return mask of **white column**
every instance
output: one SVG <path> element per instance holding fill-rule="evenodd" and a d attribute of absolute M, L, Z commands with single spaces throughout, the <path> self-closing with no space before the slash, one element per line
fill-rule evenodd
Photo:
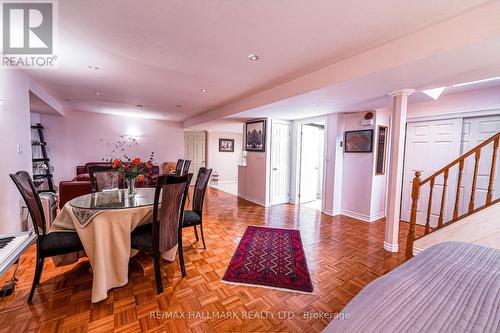
<path fill-rule="evenodd" d="M 415 91 L 412 89 L 402 89 L 394 91 L 388 94 L 393 98 L 393 109 L 391 118 L 390 149 L 388 170 L 389 176 L 387 191 L 387 205 L 385 234 L 384 249 L 391 252 L 398 252 L 399 247 L 398 242 L 400 215 L 401 196 L 403 173 L 403 161 L 406 130 L 406 123 L 408 96 Z"/>

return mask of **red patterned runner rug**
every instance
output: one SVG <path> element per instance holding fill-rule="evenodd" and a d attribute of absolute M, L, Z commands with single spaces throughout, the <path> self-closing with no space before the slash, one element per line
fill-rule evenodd
<path fill-rule="evenodd" d="M 227 283 L 239 284 L 264 287 L 283 290 L 311 293 L 313 288 L 303 248 L 299 230 L 286 229 L 252 226 L 248 226 L 234 254 L 222 280 Z"/>

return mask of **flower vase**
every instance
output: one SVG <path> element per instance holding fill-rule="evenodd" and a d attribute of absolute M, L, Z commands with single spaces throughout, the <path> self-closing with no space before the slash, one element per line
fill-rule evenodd
<path fill-rule="evenodd" d="M 134 197 L 136 193 L 136 186 L 135 188 L 136 182 L 136 178 L 126 178 L 126 180 L 128 191 L 128 196 L 130 197 Z"/>

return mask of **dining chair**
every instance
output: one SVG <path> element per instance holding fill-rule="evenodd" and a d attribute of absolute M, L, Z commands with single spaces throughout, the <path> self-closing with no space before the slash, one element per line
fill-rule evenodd
<path fill-rule="evenodd" d="M 176 167 L 175 175 L 179 176 L 187 174 L 189 172 L 189 168 L 192 160 L 178 159 Z"/>
<path fill-rule="evenodd" d="M 203 231 L 202 215 L 204 199 L 206 190 L 212 171 L 212 169 L 208 169 L 204 167 L 201 167 L 198 172 L 198 174 L 195 185 L 194 190 L 192 202 L 192 210 L 186 210 L 184 214 L 184 218 L 181 229 L 189 227 L 194 227 L 195 236 L 197 241 L 199 240 L 197 230 L 197 226 L 200 226 L 201 235 L 204 248 L 205 250 L 206 248 Z"/>
<path fill-rule="evenodd" d="M 36 235 L 36 261 L 35 274 L 28 300 L 29 305 L 32 301 L 33 295 L 36 287 L 40 281 L 45 258 L 81 251 L 83 250 L 83 246 L 76 232 L 53 232 L 47 233 L 44 213 L 39 195 L 36 190 L 30 175 L 25 171 L 20 171 L 15 174 L 9 175 L 18 189 L 26 205 L 33 224 Z"/>
<path fill-rule="evenodd" d="M 182 276 L 186 275 L 182 246 L 181 227 L 183 220 L 185 201 L 192 175 L 191 173 L 183 176 L 163 175 L 158 177 L 155 192 L 152 223 L 139 226 L 131 233 L 131 247 L 149 254 L 153 257 L 156 285 L 158 294 L 163 292 L 160 267 L 160 261 L 161 253 L 171 249 L 177 244 L 178 248 Z M 160 202 L 160 194 L 161 196 L 161 205 Z"/>
<path fill-rule="evenodd" d="M 119 188 L 119 177 L 117 172 L 115 172 L 111 166 L 89 166 L 88 169 L 92 193 L 99 192 L 97 191 L 115 190 Z"/>

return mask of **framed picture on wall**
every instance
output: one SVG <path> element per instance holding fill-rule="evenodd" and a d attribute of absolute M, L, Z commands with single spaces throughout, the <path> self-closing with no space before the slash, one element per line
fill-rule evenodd
<path fill-rule="evenodd" d="M 234 139 L 229 139 L 219 138 L 219 152 L 234 152 Z"/>
<path fill-rule="evenodd" d="M 247 122 L 245 125 L 245 147 L 247 151 L 252 151 L 263 152 L 265 151 L 266 135 L 266 120 L 259 120 L 257 121 Z"/>
<path fill-rule="evenodd" d="M 344 140 L 344 149 L 345 153 L 369 153 L 373 151 L 373 129 L 369 130 L 365 130 L 347 131 L 346 130 Z"/>

